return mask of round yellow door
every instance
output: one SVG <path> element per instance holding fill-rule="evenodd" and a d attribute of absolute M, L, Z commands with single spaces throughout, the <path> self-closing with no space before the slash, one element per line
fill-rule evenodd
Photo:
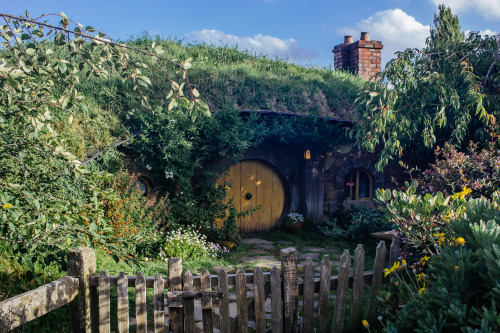
<path fill-rule="evenodd" d="M 232 188 L 226 187 L 226 203 L 231 197 L 237 211 L 245 211 L 249 209 L 258 209 L 251 214 L 240 218 L 238 222 L 240 231 L 244 233 L 249 233 L 265 231 L 269 230 L 277 224 L 283 212 L 285 203 L 285 197 L 284 188 L 281 179 L 273 168 L 268 164 L 259 160 L 245 160 L 237 164 L 230 167 L 229 171 L 220 177 L 217 182 L 219 184 L 226 182 L 232 182 Z"/>

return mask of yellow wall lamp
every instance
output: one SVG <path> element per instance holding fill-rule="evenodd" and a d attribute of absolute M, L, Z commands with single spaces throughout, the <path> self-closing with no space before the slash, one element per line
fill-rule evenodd
<path fill-rule="evenodd" d="M 310 160 L 311 158 L 311 151 L 310 149 L 306 149 L 304 152 L 304 159 L 306 160 Z"/>

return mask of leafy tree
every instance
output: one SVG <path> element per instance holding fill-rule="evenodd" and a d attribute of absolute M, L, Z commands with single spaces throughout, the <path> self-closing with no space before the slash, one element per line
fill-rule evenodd
<path fill-rule="evenodd" d="M 463 40 L 458 25 L 458 20 L 446 7 L 440 6 L 440 14 L 435 17 L 436 27 L 431 30 L 431 37 L 427 41 L 427 46 L 422 49 L 409 49 L 398 53 L 396 58 L 389 62 L 377 81 L 366 83 L 365 90 L 357 100 L 356 125 L 350 133 L 361 147 L 369 151 L 380 149 L 379 161 L 376 167 L 380 169 L 390 160 L 402 156 L 404 152 L 413 152 L 420 162 L 428 162 L 425 157 L 431 157 L 433 147 L 449 142 L 458 147 L 472 139 L 483 142 L 485 137 L 484 128 L 499 116 L 498 97 L 500 89 L 499 58 L 499 36 L 490 36 L 482 37 L 476 33 L 471 33 Z"/>
<path fill-rule="evenodd" d="M 106 244 L 111 237 L 114 244 L 107 244 L 110 251 L 117 256 L 125 255 L 116 236 L 104 215 L 102 200 L 114 200 L 113 192 L 100 186 L 109 175 L 101 172 L 92 172 L 85 168 L 69 146 L 65 129 L 73 126 L 73 121 L 89 110 L 78 90 L 78 83 L 91 77 L 106 78 L 113 73 L 118 73 L 130 88 L 130 99 L 139 107 L 149 111 L 150 106 L 163 103 L 149 98 L 150 80 L 140 72 L 147 66 L 127 46 L 114 41 L 103 33 L 72 21 L 62 13 L 58 15 L 48 14 L 32 20 L 27 11 L 25 18 L 0 13 L 0 17 L 5 23 L 0 28 L 2 47 L 0 54 L 0 240 L 9 243 L 15 255 L 32 268 L 36 262 L 49 262 L 54 259 L 64 259 L 65 250 L 77 245 Z M 177 107 L 192 114 L 206 112 L 205 104 L 197 99 L 198 92 L 182 81 L 186 79 L 186 71 L 190 66 L 189 60 L 181 63 L 160 56 L 162 50 L 153 44 L 148 51 L 141 50 L 139 54 L 152 58 L 163 64 L 165 79 L 171 82 L 171 91 L 165 102 L 170 110 Z M 54 17 L 60 19 L 58 27 L 47 22 Z M 179 78 L 168 75 L 177 71 Z"/>
<path fill-rule="evenodd" d="M 439 5 L 438 9 L 440 13 L 435 13 L 434 18 L 434 27 L 431 27 L 430 33 L 431 43 L 436 44 L 439 40 L 443 41 L 446 45 L 450 43 L 459 43 L 464 41 L 465 37 L 460 28 L 458 16 L 452 14 L 451 9 L 443 5 Z"/>

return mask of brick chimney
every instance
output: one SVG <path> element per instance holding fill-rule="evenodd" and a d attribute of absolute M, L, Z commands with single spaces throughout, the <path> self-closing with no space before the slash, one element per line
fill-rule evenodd
<path fill-rule="evenodd" d="M 369 32 L 362 32 L 361 37 L 359 41 L 353 42 L 353 36 L 344 36 L 344 43 L 335 46 L 332 52 L 334 55 L 334 68 L 337 69 L 348 70 L 358 74 L 361 77 L 367 80 L 377 73 L 381 72 L 381 50 L 383 46 L 381 41 L 370 41 Z"/>

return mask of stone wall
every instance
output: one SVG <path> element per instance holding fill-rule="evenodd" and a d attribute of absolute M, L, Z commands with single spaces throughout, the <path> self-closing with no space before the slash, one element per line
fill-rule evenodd
<path fill-rule="evenodd" d="M 353 147 L 353 148 L 348 147 L 342 151 L 336 151 L 327 154 L 325 162 L 324 179 L 324 208 L 325 212 L 331 212 L 335 210 L 338 203 L 344 196 L 344 183 L 346 178 L 353 169 L 362 168 L 368 171 L 372 177 L 372 195 L 373 197 L 377 188 L 393 189 L 398 186 L 391 180 L 396 179 L 401 184 L 409 178 L 404 169 L 397 165 L 391 164 L 385 167 L 383 173 L 376 170 L 375 165 L 377 161 L 377 153 L 368 153 Z M 356 205 L 374 206 L 373 200 L 349 200 L 345 202 L 345 206 Z"/>

